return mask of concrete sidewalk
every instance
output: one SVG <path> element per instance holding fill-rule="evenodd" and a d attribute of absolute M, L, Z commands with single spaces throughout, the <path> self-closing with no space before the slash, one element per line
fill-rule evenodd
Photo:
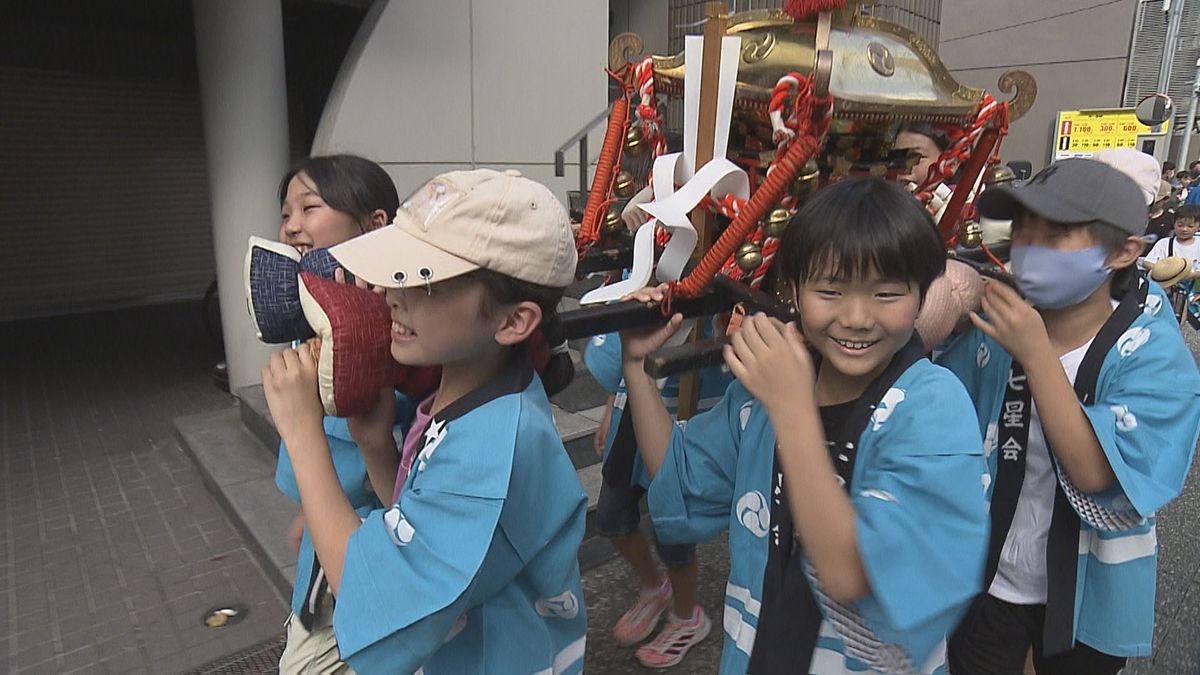
<path fill-rule="evenodd" d="M 208 373 L 218 356 L 203 333 L 199 304 L 189 303 L 105 313 L 0 324 L 0 508 L 0 584 L 5 590 L 0 619 L 0 673 L 176 673 L 261 642 L 280 632 L 287 606 L 226 515 L 202 483 L 199 473 L 177 444 L 172 419 L 189 413 L 231 407 L 236 403 L 213 384 Z M 236 603 L 250 610 L 242 622 L 219 629 L 206 628 L 201 621 L 206 609 Z"/>

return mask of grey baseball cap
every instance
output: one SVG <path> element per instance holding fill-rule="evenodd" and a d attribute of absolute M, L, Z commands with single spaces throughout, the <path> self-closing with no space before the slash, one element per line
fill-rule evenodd
<path fill-rule="evenodd" d="M 1143 235 L 1148 221 L 1148 212 L 1142 191 L 1128 175 L 1104 163 L 1088 159 L 1065 159 L 1048 166 L 1021 187 L 999 186 L 986 189 L 975 202 L 978 214 L 984 217 L 1001 220 L 1011 220 L 1025 210 L 1053 222 L 1068 224 L 1098 222 L 1110 225 L 1135 236 Z"/>

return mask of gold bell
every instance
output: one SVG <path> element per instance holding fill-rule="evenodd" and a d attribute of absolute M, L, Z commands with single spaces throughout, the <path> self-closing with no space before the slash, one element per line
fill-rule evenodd
<path fill-rule="evenodd" d="M 631 126 L 627 132 L 625 138 L 625 150 L 634 155 L 640 155 L 645 149 L 644 139 L 641 130 L 639 126 Z"/>
<path fill-rule="evenodd" d="M 820 175 L 820 170 L 815 160 L 809 160 L 792 183 L 790 187 L 790 193 L 799 200 L 804 200 L 814 192 L 818 186 L 818 179 Z"/>
<path fill-rule="evenodd" d="M 782 237 L 788 226 L 792 214 L 787 209 L 781 208 L 777 208 L 772 211 L 762 225 L 763 232 L 767 237 L 776 238 Z"/>
<path fill-rule="evenodd" d="M 624 199 L 632 197 L 635 191 L 635 183 L 632 174 L 627 171 L 622 170 L 617 174 L 614 185 L 614 191 L 617 197 Z"/>
<path fill-rule="evenodd" d="M 755 270 L 763 264 L 763 257 L 761 248 L 758 244 L 750 242 L 741 245 L 737 251 L 736 256 L 737 265 L 745 272 L 750 272 Z"/>
<path fill-rule="evenodd" d="M 999 185 L 1015 182 L 1016 178 L 1015 172 L 1011 168 L 1006 165 L 1001 165 L 997 164 L 990 169 L 985 176 L 984 184 L 988 186 Z"/>
<path fill-rule="evenodd" d="M 982 243 L 982 229 L 978 222 L 969 222 L 964 226 L 961 242 L 962 246 L 968 249 L 975 249 L 980 247 Z"/>
<path fill-rule="evenodd" d="M 615 237 L 619 235 L 624 226 L 620 213 L 615 210 L 609 210 L 606 214 L 601 228 L 604 235 L 610 238 Z"/>

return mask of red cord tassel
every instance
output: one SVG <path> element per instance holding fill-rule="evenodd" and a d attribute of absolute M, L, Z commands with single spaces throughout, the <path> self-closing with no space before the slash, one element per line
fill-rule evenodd
<path fill-rule="evenodd" d="M 625 134 L 630 122 L 629 117 L 630 100 L 627 89 L 623 96 L 617 98 L 612 107 L 606 132 L 586 204 L 577 243 L 577 250 L 581 258 L 589 247 L 599 239 L 600 226 L 606 212 L 605 208 L 609 201 L 613 182 L 618 168 L 619 157 Z"/>
<path fill-rule="evenodd" d="M 795 139 L 778 161 L 775 170 L 768 174 L 763 184 L 754 194 L 690 274 L 676 285 L 675 291 L 680 297 L 689 298 L 697 297 L 709 284 L 726 261 L 745 240 L 768 210 L 779 201 L 789 184 L 819 148 L 819 138 L 806 134 Z"/>
<path fill-rule="evenodd" d="M 844 8 L 846 4 L 846 0 L 788 0 L 784 7 L 784 12 L 796 20 L 805 20 L 820 12 L 840 9 Z"/>

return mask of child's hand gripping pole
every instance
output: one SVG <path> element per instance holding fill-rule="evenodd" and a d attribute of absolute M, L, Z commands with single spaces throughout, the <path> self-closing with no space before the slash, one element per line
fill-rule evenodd
<path fill-rule="evenodd" d="M 708 316 L 730 312 L 739 304 L 751 312 L 763 312 L 786 323 L 795 319 L 794 309 L 778 302 L 765 293 L 734 280 L 718 276 L 704 293 L 694 298 L 671 298 L 665 291 L 659 301 L 649 296 L 643 303 L 635 296 L 624 302 L 607 305 L 592 306 L 560 314 L 560 324 L 567 339 L 576 339 L 614 331 L 624 331 L 663 324 L 669 315 L 678 314 L 685 318 Z M 722 340 L 705 340 L 654 351 L 646 358 L 646 369 L 655 379 L 701 368 L 721 362 Z M 669 297 L 670 304 L 664 303 Z"/>

